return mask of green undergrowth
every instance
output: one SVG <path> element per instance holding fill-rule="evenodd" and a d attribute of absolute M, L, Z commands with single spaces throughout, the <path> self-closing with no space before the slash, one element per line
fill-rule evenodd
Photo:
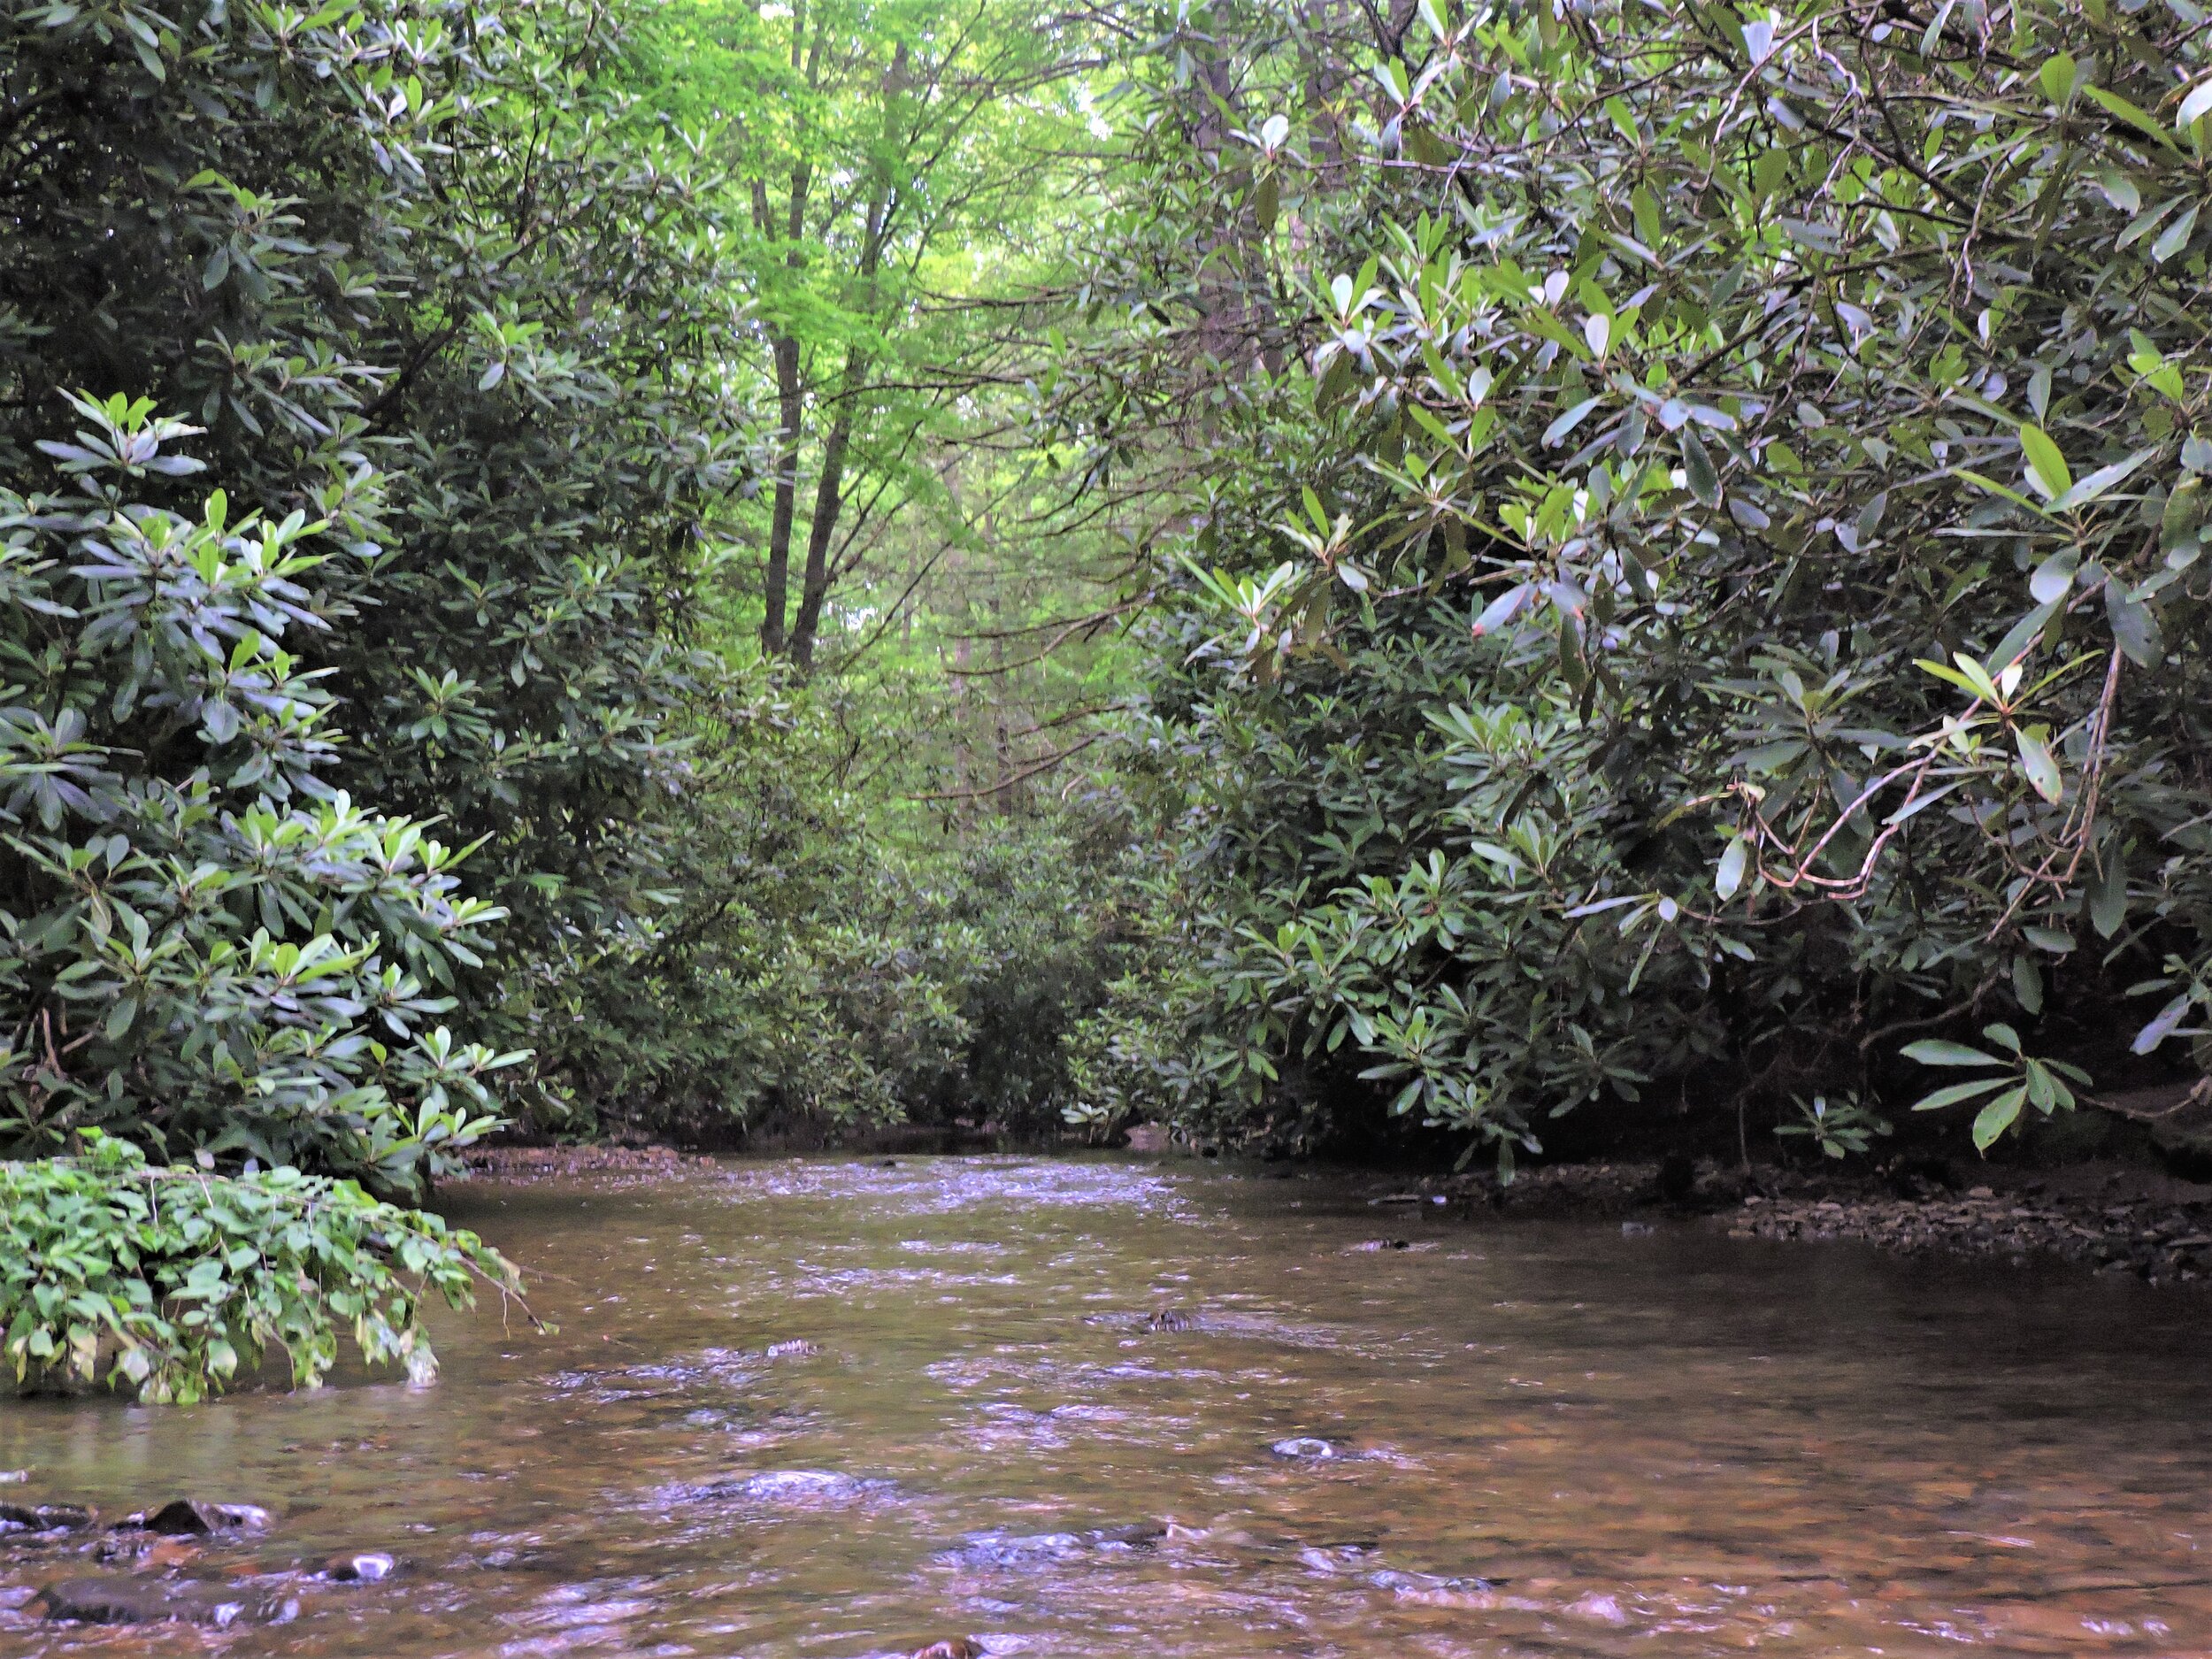
<path fill-rule="evenodd" d="M 433 1294 L 457 1309 L 472 1307 L 480 1286 L 519 1298 L 518 1270 L 470 1232 L 450 1228 L 436 1216 L 378 1201 L 356 1183 L 279 1168 L 234 1175 L 149 1165 L 137 1148 L 88 1132 L 88 1156 L 0 1164 L 0 1340 L 19 1383 L 65 1386 L 104 1381 L 149 1402 L 190 1404 L 250 1377 L 280 1350 L 296 1386 L 317 1386 L 337 1362 L 341 1333 L 348 1327 L 365 1363 L 404 1365 L 412 1382 L 431 1381 L 437 1363 L 420 1315 Z"/>

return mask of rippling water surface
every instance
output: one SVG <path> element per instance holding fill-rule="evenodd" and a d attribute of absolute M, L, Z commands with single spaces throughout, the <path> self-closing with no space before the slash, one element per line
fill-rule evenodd
<path fill-rule="evenodd" d="M 297 1617 L 278 1626 L 98 1628 L 31 1619 L 33 1588 L 84 1563 L 0 1540 L 0 1654 L 811 1655 L 860 1659 L 970 1636 L 987 1653 L 1046 1656 L 1472 1655 L 2212 1655 L 2212 1340 L 2201 1296 L 2026 1269 L 1912 1264 L 1849 1248 L 1747 1245 L 1688 1225 L 1626 1239 L 1616 1229 L 1371 1209 L 1336 1183 L 1110 1160 L 905 1159 L 733 1164 L 666 1180 L 463 1189 L 449 1208 L 528 1266 L 555 1337 L 488 1318 L 441 1324 L 445 1380 L 428 1392 L 356 1379 L 316 1395 L 255 1394 L 192 1410 L 49 1402 L 0 1406 L 1 1500 L 88 1502 L 117 1513 L 180 1494 L 266 1506 L 269 1531 L 141 1566 L 297 1601 Z M 397 1577 L 352 1587 L 297 1576 L 341 1549 L 396 1554 Z M 1175 1307 L 1188 1328 L 1146 1325 Z"/>

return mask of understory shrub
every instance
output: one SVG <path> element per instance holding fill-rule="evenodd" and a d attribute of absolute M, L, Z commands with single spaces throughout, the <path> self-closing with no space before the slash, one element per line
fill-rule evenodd
<path fill-rule="evenodd" d="M 0 1164 L 0 1340 L 19 1382 L 128 1385 L 148 1402 L 189 1403 L 247 1378 L 280 1349 L 296 1386 L 315 1387 L 337 1361 L 341 1333 L 349 1332 L 363 1362 L 402 1365 L 418 1384 L 435 1377 L 436 1359 L 419 1318 L 425 1297 L 437 1295 L 457 1309 L 472 1307 L 479 1286 L 518 1297 L 517 1270 L 471 1233 L 449 1228 L 436 1217 L 377 1201 L 356 1184 L 284 1168 L 237 1176 L 150 1166 L 134 1146 L 86 1131 L 86 1157 Z"/>
<path fill-rule="evenodd" d="M 542 0 L 490 10 L 441 0 L 347 0 L 301 12 L 196 0 L 160 6 L 0 0 L 0 176 L 8 256 L 0 261 L 0 477 L 25 490 L 63 388 L 142 397 L 199 427 L 191 448 L 228 491 L 230 518 L 329 519 L 343 539 L 287 603 L 343 622 L 316 650 L 320 689 L 345 705 L 349 741 L 318 755 L 315 775 L 354 801 L 438 826 L 449 847 L 485 844 L 473 870 L 480 896 L 508 914 L 478 962 L 455 961 L 455 1037 L 536 1055 L 498 1079 L 508 1103 L 558 1118 L 572 1049 L 572 976 L 623 973 L 633 945 L 703 873 L 688 861 L 703 777 L 742 763 L 743 719 L 726 722 L 741 751 L 703 767 L 697 741 L 741 694 L 696 635 L 722 512 L 749 486 L 752 427 L 744 398 L 745 285 L 697 153 L 622 91 L 623 20 L 595 0 Z M 197 518 L 200 508 L 155 475 L 134 497 Z"/>
<path fill-rule="evenodd" d="M 821 792 L 765 785 L 718 816 L 726 851 L 703 862 L 723 873 L 685 898 L 637 948 L 626 975 L 596 978 L 603 991 L 577 1008 L 579 1070 L 568 1079 L 574 1097 L 601 1102 L 600 1127 L 714 1138 L 750 1127 L 987 1121 L 1023 1133 L 1056 1131 L 1069 1092 L 1065 1037 L 1102 999 L 1118 950 L 1110 832 L 1071 815 L 977 825 L 951 848 L 910 847 Z M 795 768 L 809 741 L 803 732 L 787 739 Z"/>
<path fill-rule="evenodd" d="M 45 441 L 62 488 L 24 495 L 0 485 L 0 1149 L 33 1154 L 73 1151 L 92 1130 L 140 1141 L 152 1156 L 326 1169 L 415 1197 L 495 1119 L 485 1079 L 520 1057 L 457 1040 L 445 1024 L 457 969 L 476 962 L 500 910 L 458 890 L 460 855 L 415 821 L 380 815 L 333 786 L 328 774 L 342 743 L 323 675 L 299 653 L 330 631 L 309 585 L 326 560 L 373 557 L 348 543 L 347 525 L 236 514 L 217 489 L 192 517 L 132 498 L 149 480 L 191 476 L 202 465 L 179 449 L 197 430 L 120 397 L 74 400 L 82 424 L 71 441 Z M 350 479 L 352 499 L 373 495 L 374 480 Z"/>
<path fill-rule="evenodd" d="M 1052 394 L 1102 472 L 1185 441 L 1211 446 L 1185 536 L 1164 562 L 1149 706 L 1129 760 L 1158 787 L 1175 902 L 1157 921 L 1165 974 L 1112 1041 L 1208 1131 L 1298 1139 L 1357 1115 L 1398 1113 L 1509 1152 L 1539 1145 L 1545 1119 L 1601 1094 L 1680 1115 L 1850 1087 L 1868 1097 L 1926 1087 L 1913 1061 L 1972 1072 L 1922 1103 L 1975 1106 L 1974 1144 L 2076 1102 L 2078 1078 L 2197 1086 L 2212 1056 L 2212 732 L 2206 729 L 2212 371 L 2200 326 L 2212 221 L 2200 217 L 2212 142 L 2212 47 L 2191 4 L 1646 5 L 1613 1 L 1298 7 L 1225 2 L 1163 19 L 1133 142 L 1144 164 L 1093 281 L 1129 321 L 1114 348 L 1067 367 Z"/>

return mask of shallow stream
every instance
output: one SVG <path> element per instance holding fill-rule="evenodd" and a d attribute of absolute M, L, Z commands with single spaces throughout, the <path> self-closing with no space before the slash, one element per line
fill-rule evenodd
<path fill-rule="evenodd" d="M 353 1378 L 316 1394 L 255 1394 L 188 1410 L 44 1402 L 0 1405 L 0 1501 L 82 1501 L 117 1513 L 181 1494 L 268 1508 L 265 1532 L 165 1548 L 165 1570 L 296 1601 L 280 1625 L 96 1627 L 32 1619 L 32 1591 L 75 1559 L 0 1540 L 0 1654 L 470 1655 L 887 1656 L 952 1637 L 1040 1659 L 1769 1655 L 2212 1654 L 2212 1335 L 2205 1298 L 2058 1271 L 1901 1261 L 1858 1248 L 1749 1244 L 1687 1223 L 1628 1238 L 1616 1225 L 1454 1218 L 1424 1207 L 1377 1208 L 1334 1180 L 1110 1159 L 737 1162 L 672 1179 L 458 1188 L 446 1208 L 526 1265 L 553 1337 L 489 1316 L 439 1322 L 444 1380 L 429 1391 Z M 395 1577 L 350 1586 L 301 1576 L 337 1551 L 395 1554 Z"/>

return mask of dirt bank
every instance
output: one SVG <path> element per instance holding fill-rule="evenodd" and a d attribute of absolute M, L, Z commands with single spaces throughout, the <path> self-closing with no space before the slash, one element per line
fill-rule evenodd
<path fill-rule="evenodd" d="M 1411 1193 L 1445 1195 L 1477 1209 L 1511 1214 L 1640 1217 L 1671 1213 L 1709 1217 L 1732 1236 L 1776 1240 L 1863 1240 L 1893 1250 L 2000 1258 L 2054 1258 L 2166 1284 L 2212 1279 L 2212 1187 L 2129 1164 L 2090 1163 L 2055 1171 L 2029 1171 L 1923 1161 L 1867 1173 L 1760 1167 L 1750 1175 L 1711 1166 L 1604 1162 L 1524 1170 L 1508 1185 L 1485 1174 L 1377 1189 L 1381 1201 Z"/>

